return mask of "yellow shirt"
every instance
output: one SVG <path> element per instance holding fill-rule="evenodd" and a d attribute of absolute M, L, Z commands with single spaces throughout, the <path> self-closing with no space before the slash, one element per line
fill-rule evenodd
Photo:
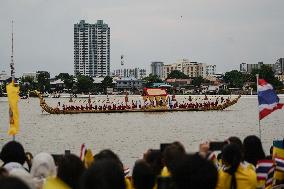
<path fill-rule="evenodd" d="M 58 178 L 48 178 L 46 182 L 43 187 L 43 189 L 71 189 L 70 187 Z"/>
<path fill-rule="evenodd" d="M 248 165 L 241 163 L 238 168 L 235 174 L 236 182 L 237 189 L 255 189 L 257 184 L 257 179 L 256 172 Z M 225 172 L 221 169 L 219 172 L 219 176 L 217 185 L 216 189 L 230 189 L 231 183 L 231 175 Z"/>
<path fill-rule="evenodd" d="M 125 178 L 126 189 L 131 189 L 135 187 L 132 187 L 132 182 L 131 184 L 130 178 L 126 177 Z"/>

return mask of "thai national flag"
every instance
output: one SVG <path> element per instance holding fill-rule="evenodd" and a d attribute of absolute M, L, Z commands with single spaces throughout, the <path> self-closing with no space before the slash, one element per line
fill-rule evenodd
<path fill-rule="evenodd" d="M 284 172 L 284 159 L 279 157 L 275 157 L 276 169 L 277 171 Z"/>
<path fill-rule="evenodd" d="M 259 111 L 259 117 L 260 121 L 262 119 L 274 111 L 283 107 L 283 104 L 279 103 L 279 98 L 276 93 L 273 89 L 272 85 L 268 83 L 263 79 L 259 79 L 258 92 Z"/>
<path fill-rule="evenodd" d="M 271 185 L 272 184 L 274 171 L 275 170 L 274 161 L 272 160 L 260 160 L 257 162 L 256 169 L 257 179 L 259 184 L 263 185 L 263 188 Z"/>
<path fill-rule="evenodd" d="M 83 161 L 85 157 L 86 150 L 87 150 L 85 145 L 84 142 L 81 146 L 80 155 L 80 159 Z"/>

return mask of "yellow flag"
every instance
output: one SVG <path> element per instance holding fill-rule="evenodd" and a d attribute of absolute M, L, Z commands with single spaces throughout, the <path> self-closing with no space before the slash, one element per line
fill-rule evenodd
<path fill-rule="evenodd" d="M 6 86 L 7 94 L 8 94 L 9 108 L 9 109 L 10 127 L 8 131 L 8 134 L 13 136 L 17 134 L 19 130 L 19 113 L 18 109 L 19 93 L 19 88 L 17 85 L 16 87 L 13 81 L 11 83 Z"/>
<path fill-rule="evenodd" d="M 163 177 L 167 177 L 171 176 L 171 174 L 167 167 L 165 166 L 164 166 L 161 172 L 161 176 Z"/>
<path fill-rule="evenodd" d="M 89 148 L 86 152 L 84 160 L 85 167 L 88 168 L 91 166 L 94 160 L 92 152 Z"/>

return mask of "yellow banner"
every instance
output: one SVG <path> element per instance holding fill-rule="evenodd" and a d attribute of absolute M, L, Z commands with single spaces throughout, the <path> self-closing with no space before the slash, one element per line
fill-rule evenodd
<path fill-rule="evenodd" d="M 18 109 L 19 93 L 19 87 L 17 86 L 15 86 L 14 82 L 12 82 L 6 86 L 7 93 L 8 97 L 9 107 L 9 113 L 10 127 L 8 131 L 8 135 L 13 136 L 17 134 L 19 130 L 19 113 Z"/>

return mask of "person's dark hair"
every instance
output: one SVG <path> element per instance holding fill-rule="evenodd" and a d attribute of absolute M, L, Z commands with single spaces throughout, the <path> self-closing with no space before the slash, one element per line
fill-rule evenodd
<path fill-rule="evenodd" d="M 242 158 L 243 161 L 243 146 L 242 142 L 240 138 L 235 136 L 232 136 L 230 137 L 226 140 L 224 141 L 228 143 L 226 144 L 236 144 L 239 148 L 241 152 Z M 218 160 L 222 159 L 222 152 L 218 154 L 217 158 Z"/>
<path fill-rule="evenodd" d="M 73 189 L 79 189 L 79 184 L 81 177 L 83 174 L 85 170 L 84 164 L 83 163 L 80 159 L 80 158 L 75 155 L 71 154 L 70 154 L 62 156 L 62 159 L 60 159 L 58 167 L 57 176 L 59 178 L 63 181 Z"/>
<path fill-rule="evenodd" d="M 176 166 L 172 171 L 172 178 L 175 185 L 177 189 L 193 188 L 204 189 L 215 189 L 217 182 L 218 177 L 218 173 L 216 168 L 211 161 L 209 161 L 201 157 L 197 154 L 193 154 L 195 155 L 186 155 L 178 162 Z"/>
<path fill-rule="evenodd" d="M 86 171 L 83 177 L 81 184 L 81 189 L 124 189 L 127 187 L 126 186 L 124 178 L 124 173 L 122 168 L 116 161 L 108 159 L 104 159 L 106 160 L 95 161 L 93 165 Z"/>
<path fill-rule="evenodd" d="M 13 177 L 5 177 L 0 180 L 0 188 L 3 189 L 30 189 L 23 181 L 17 178 Z"/>
<path fill-rule="evenodd" d="M 241 139 L 235 136 L 232 136 L 228 138 L 229 143 L 232 144 L 236 144 L 240 149 L 242 153 L 243 147 L 243 145 Z"/>
<path fill-rule="evenodd" d="M 142 160 L 138 160 L 135 164 L 133 170 L 132 178 L 133 184 L 135 189 L 151 189 L 154 187 L 155 183 L 155 175 L 152 168 L 150 166 L 146 161 Z"/>
<path fill-rule="evenodd" d="M 164 163 L 167 167 L 170 172 L 174 168 L 176 163 L 185 155 L 185 153 L 184 149 L 179 146 L 175 144 L 170 144 L 172 145 L 167 146 L 164 151 L 163 153 L 163 157 Z"/>
<path fill-rule="evenodd" d="M 99 153 L 94 156 L 94 161 L 96 162 L 102 160 L 112 160 L 116 161 L 123 169 L 123 165 L 117 154 L 115 154 L 112 150 L 108 149 L 106 149 L 99 152 Z"/>
<path fill-rule="evenodd" d="M 26 162 L 28 166 L 28 170 L 30 171 L 31 169 L 33 157 L 32 153 L 28 152 L 25 153 L 26 158 Z"/>
<path fill-rule="evenodd" d="M 231 184 L 231 188 L 233 189 L 235 189 L 237 188 L 236 184 L 237 186 L 235 174 L 242 160 L 242 157 L 240 149 L 238 145 L 234 144 L 227 144 L 229 145 L 225 145 L 222 151 L 222 160 L 224 164 L 224 165 L 228 167 L 229 168 L 224 171 L 226 172 L 232 176 Z"/>
<path fill-rule="evenodd" d="M 15 141 L 10 141 L 4 145 L 0 154 L 0 158 L 4 163 L 5 164 L 12 162 L 16 162 L 22 165 L 24 164 L 26 159 L 25 152 L 23 147 L 19 142 Z"/>
<path fill-rule="evenodd" d="M 181 152 L 186 153 L 186 151 L 182 143 L 178 141 L 176 141 L 171 144 L 174 145 L 181 151 Z"/>
<path fill-rule="evenodd" d="M 265 158 L 265 154 L 263 149 L 262 144 L 260 140 L 257 136 L 253 135 L 250 135 L 245 138 L 243 143 L 244 149 L 244 160 L 256 166 L 258 160 L 264 159 Z"/>
<path fill-rule="evenodd" d="M 144 156 L 144 160 L 151 166 L 153 170 L 155 175 L 158 176 L 160 174 L 163 167 L 162 158 L 162 154 L 160 150 L 157 150 L 149 149 L 145 155 Z"/>

